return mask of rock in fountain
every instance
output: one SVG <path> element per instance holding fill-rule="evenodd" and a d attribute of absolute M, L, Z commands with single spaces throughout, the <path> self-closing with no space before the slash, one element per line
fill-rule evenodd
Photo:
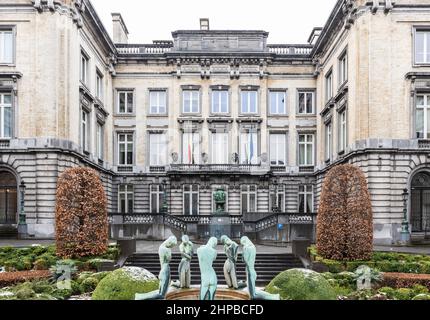
<path fill-rule="evenodd" d="M 217 288 L 217 276 L 215 271 L 213 267 L 213 263 L 216 259 L 217 255 L 217 251 L 216 249 L 218 242 L 217 238 L 211 237 L 206 246 L 201 246 L 197 251 L 201 275 L 200 300 L 214 300 Z"/>
<path fill-rule="evenodd" d="M 177 241 L 176 237 L 172 236 L 165 241 L 159 248 L 159 255 L 161 268 L 159 276 L 159 280 L 160 282 L 158 291 L 156 291 L 144 294 L 136 294 L 135 300 L 164 300 L 166 296 L 168 290 L 170 286 L 171 279 L 170 266 L 169 264 L 171 260 L 172 256 L 171 249 L 177 245 Z"/>

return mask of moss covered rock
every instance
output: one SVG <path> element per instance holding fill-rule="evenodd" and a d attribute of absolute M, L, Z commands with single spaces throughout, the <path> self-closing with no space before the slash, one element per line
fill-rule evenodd
<path fill-rule="evenodd" d="M 411 300 L 430 300 L 430 294 L 420 294 L 416 296 Z"/>
<path fill-rule="evenodd" d="M 110 273 L 100 281 L 96 288 L 92 297 L 95 300 L 134 300 L 136 293 L 147 293 L 158 289 L 159 282 L 153 274 L 142 268 L 132 267 L 126 267 L 114 271 Z"/>
<path fill-rule="evenodd" d="M 97 286 L 99 282 L 96 278 L 92 277 L 88 277 L 81 283 L 82 292 L 87 293 L 93 292 Z"/>
<path fill-rule="evenodd" d="M 336 300 L 337 298 L 336 292 L 329 282 L 323 275 L 313 271 L 305 269 L 292 269 L 283 272 L 273 279 L 266 289 L 266 291 L 275 294 L 279 293 L 284 300 Z"/>

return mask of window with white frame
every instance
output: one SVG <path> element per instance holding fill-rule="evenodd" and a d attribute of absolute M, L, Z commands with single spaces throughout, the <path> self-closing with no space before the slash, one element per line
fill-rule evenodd
<path fill-rule="evenodd" d="M 313 166 L 314 164 L 314 142 L 315 138 L 314 134 L 299 134 L 299 166 Z"/>
<path fill-rule="evenodd" d="M 96 96 L 99 100 L 103 100 L 104 91 L 103 76 L 101 73 L 102 72 L 97 71 L 96 74 Z"/>
<path fill-rule="evenodd" d="M 166 134 L 162 133 L 150 133 L 149 137 L 150 159 L 150 166 L 165 166 L 167 163 L 167 145 Z"/>
<path fill-rule="evenodd" d="M 269 91 L 269 101 L 270 107 L 269 109 L 270 115 L 287 115 L 286 98 L 287 94 L 286 91 L 278 91 L 272 90 L 274 91 Z"/>
<path fill-rule="evenodd" d="M 416 114 L 415 118 L 416 128 L 416 139 L 430 139 L 430 94 L 418 94 L 416 97 Z"/>
<path fill-rule="evenodd" d="M 241 90 L 241 114 L 245 115 L 248 114 L 258 114 L 258 91 L 256 90 Z"/>
<path fill-rule="evenodd" d="M 186 216 L 195 216 L 199 215 L 199 186 L 197 185 L 184 185 L 183 192 L 183 206 L 184 210 L 183 214 Z"/>
<path fill-rule="evenodd" d="M 98 159 L 102 160 L 103 159 L 104 145 L 104 127 L 102 123 L 97 122 L 96 133 L 96 154 L 98 158 Z"/>
<path fill-rule="evenodd" d="M 117 104 L 118 106 L 118 113 L 121 114 L 133 114 L 134 110 L 134 92 L 132 91 L 119 91 L 117 92 L 118 100 Z"/>
<path fill-rule="evenodd" d="M 211 143 L 212 150 L 211 155 L 211 163 L 214 164 L 228 164 L 229 162 L 229 135 L 228 133 L 220 132 L 213 132 L 211 135 L 212 140 Z"/>
<path fill-rule="evenodd" d="M 257 186 L 255 185 L 243 185 L 241 188 L 241 210 L 242 214 L 248 213 L 252 213 L 257 212 Z"/>
<path fill-rule="evenodd" d="M 198 90 L 184 90 L 183 93 L 183 108 L 182 113 L 185 114 L 198 114 L 200 111 L 200 91 Z"/>
<path fill-rule="evenodd" d="M 150 100 L 150 106 L 149 113 L 152 115 L 166 115 L 167 113 L 167 94 L 166 90 L 150 90 L 149 96 Z"/>
<path fill-rule="evenodd" d="M 258 140 L 258 132 L 250 130 L 249 131 L 240 133 L 240 163 L 243 164 L 254 164 L 252 165 L 258 164 L 259 151 L 258 148 L 259 147 Z"/>
<path fill-rule="evenodd" d="M 285 166 L 286 164 L 286 134 L 284 133 L 271 133 L 269 137 L 270 141 L 270 161 L 272 166 Z"/>
<path fill-rule="evenodd" d="M 347 113 L 345 108 L 343 111 L 339 113 L 339 152 L 345 151 L 347 147 Z"/>
<path fill-rule="evenodd" d="M 343 53 L 339 59 L 339 84 L 342 85 L 348 80 L 348 56 L 346 52 L 344 53 Z"/>
<path fill-rule="evenodd" d="M 81 118 L 81 145 L 84 151 L 89 151 L 90 133 L 90 114 L 86 110 L 82 109 Z"/>
<path fill-rule="evenodd" d="M 185 164 L 199 164 L 200 162 L 200 133 L 196 132 L 184 132 L 182 135 L 182 163 Z"/>
<path fill-rule="evenodd" d="M 12 29 L 0 29 L 0 64 L 12 64 L 13 62 L 14 48 L 14 33 Z"/>
<path fill-rule="evenodd" d="M 299 106 L 298 111 L 299 114 L 315 114 L 315 92 L 313 91 L 299 91 L 298 94 L 298 102 Z"/>
<path fill-rule="evenodd" d="M 313 186 L 311 185 L 301 185 L 303 186 L 299 186 L 299 213 L 313 213 L 314 207 L 314 203 Z"/>
<path fill-rule="evenodd" d="M 214 114 L 228 114 L 229 112 L 229 91 L 227 90 L 215 90 L 215 88 L 212 92 L 212 108 L 211 113 Z"/>
<path fill-rule="evenodd" d="M 285 189 L 284 185 L 280 185 L 276 186 L 272 186 L 270 192 L 270 198 L 269 211 L 271 212 L 275 211 L 275 209 L 279 212 L 285 212 Z"/>
<path fill-rule="evenodd" d="M 7 139 L 13 138 L 12 137 L 13 126 L 12 105 L 12 94 L 6 93 L 0 93 L 0 138 Z"/>
<path fill-rule="evenodd" d="M 150 186 L 150 210 L 151 214 L 157 214 L 161 213 L 163 205 L 165 193 L 162 185 L 154 184 Z"/>
<path fill-rule="evenodd" d="M 430 29 L 418 30 L 420 29 L 416 30 L 415 39 L 415 63 L 420 64 L 430 64 Z"/>
<path fill-rule="evenodd" d="M 119 133 L 118 136 L 118 165 L 123 166 L 132 166 L 134 163 L 134 134 L 132 133 Z"/>
<path fill-rule="evenodd" d="M 118 199 L 119 199 L 118 203 L 118 207 L 119 213 L 124 214 L 129 214 L 133 213 L 134 207 L 134 186 L 132 185 L 120 185 L 119 188 Z"/>
<path fill-rule="evenodd" d="M 333 97 L 333 74 L 331 70 L 326 76 L 325 79 L 326 98 L 326 100 L 327 102 L 331 100 Z"/>
<path fill-rule="evenodd" d="M 330 122 L 326 124 L 325 129 L 325 156 L 326 160 L 331 160 L 333 152 L 333 143 L 332 134 L 333 132 L 332 123 Z"/>
<path fill-rule="evenodd" d="M 80 79 L 83 84 L 88 85 L 89 79 L 89 57 L 83 52 L 81 52 L 80 72 Z"/>

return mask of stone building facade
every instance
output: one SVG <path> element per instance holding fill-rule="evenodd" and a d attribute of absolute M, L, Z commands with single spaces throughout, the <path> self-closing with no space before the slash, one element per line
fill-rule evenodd
<path fill-rule="evenodd" d="M 301 236 L 312 236 L 324 174 L 334 165 L 348 162 L 360 166 L 366 174 L 372 197 L 376 243 L 397 243 L 400 239 L 405 210 L 413 241 L 425 241 L 430 234 L 430 113 L 430 35 L 430 5 L 423 0 L 374 1 L 338 0 L 324 28 L 314 28 L 306 45 L 270 44 L 268 32 L 255 30 L 210 30 L 207 19 L 200 20 L 200 29 L 174 31 L 171 40 L 155 41 L 151 44 L 128 44 L 128 28 L 119 13 L 112 14 L 113 40 L 107 33 L 89 0 L 5 0 L 0 5 L 0 228 L 3 235 L 19 230 L 22 237 L 53 238 L 56 180 L 64 169 L 74 166 L 87 166 L 98 170 L 106 188 L 112 237 L 132 236 L 148 239 L 157 239 L 185 231 L 198 239 L 227 232 L 233 237 L 249 234 L 262 240 L 288 241 Z"/>

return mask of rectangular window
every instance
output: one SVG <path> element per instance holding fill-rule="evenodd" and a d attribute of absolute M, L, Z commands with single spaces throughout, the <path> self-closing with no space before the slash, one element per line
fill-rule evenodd
<path fill-rule="evenodd" d="M 346 110 L 345 110 L 340 113 L 339 114 L 339 152 L 345 151 L 347 147 L 347 115 Z"/>
<path fill-rule="evenodd" d="M 199 164 L 200 162 L 200 135 L 197 131 L 192 133 L 183 133 L 182 138 L 182 155 L 183 153 L 182 159 L 183 164 Z"/>
<path fill-rule="evenodd" d="M 285 166 L 286 164 L 286 134 L 270 134 L 270 161 L 272 166 Z"/>
<path fill-rule="evenodd" d="M 89 66 L 89 57 L 83 52 L 81 52 L 80 72 L 80 79 L 83 84 L 88 85 L 89 76 L 88 78 Z"/>
<path fill-rule="evenodd" d="M 228 164 L 229 162 L 229 134 L 227 133 L 222 133 L 214 132 L 216 133 L 212 133 L 212 150 L 211 155 L 212 159 L 211 163 L 214 164 Z"/>
<path fill-rule="evenodd" d="M 298 102 L 299 106 L 298 111 L 299 114 L 315 114 L 315 93 L 312 91 L 299 91 L 298 94 Z"/>
<path fill-rule="evenodd" d="M 272 212 L 285 212 L 285 189 L 283 185 L 279 185 L 276 187 L 272 186 L 270 193 L 270 206 L 269 211 Z"/>
<path fill-rule="evenodd" d="M 258 112 L 258 91 L 256 90 L 249 90 L 251 91 L 246 90 L 242 90 L 241 93 L 241 114 L 257 114 Z"/>
<path fill-rule="evenodd" d="M 300 134 L 299 137 L 299 166 L 313 166 L 314 164 L 314 134 Z"/>
<path fill-rule="evenodd" d="M 229 112 L 229 91 L 227 90 L 213 90 L 212 93 L 212 114 L 228 114 Z"/>
<path fill-rule="evenodd" d="M 347 53 L 344 53 L 339 59 L 339 84 L 342 85 L 348 80 L 348 57 Z"/>
<path fill-rule="evenodd" d="M 183 113 L 186 114 L 198 114 L 200 111 L 200 91 L 198 90 L 184 90 L 183 93 Z"/>
<path fill-rule="evenodd" d="M 314 207 L 313 186 L 309 185 L 302 185 L 304 186 L 299 186 L 299 213 L 313 213 Z"/>
<path fill-rule="evenodd" d="M 416 139 L 430 139 L 430 95 L 423 95 L 421 94 L 416 96 L 416 117 L 415 121 L 416 123 Z"/>
<path fill-rule="evenodd" d="M 149 113 L 152 115 L 166 115 L 167 113 L 167 92 L 164 90 L 151 90 L 150 93 L 150 108 Z"/>
<path fill-rule="evenodd" d="M 285 115 L 287 114 L 286 101 L 286 92 L 284 91 L 270 91 L 269 93 L 270 115 Z"/>
<path fill-rule="evenodd" d="M 132 91 L 118 91 L 118 113 L 121 114 L 133 114 L 134 110 L 134 92 Z"/>
<path fill-rule="evenodd" d="M 240 160 L 241 164 L 258 164 L 258 136 L 257 132 L 254 132 L 250 131 L 245 133 L 241 133 L 240 138 Z"/>
<path fill-rule="evenodd" d="M 418 30 L 416 31 L 415 40 L 415 63 L 420 64 L 430 64 L 430 30 Z"/>
<path fill-rule="evenodd" d="M 90 116 L 88 112 L 84 110 L 82 110 L 81 119 L 81 145 L 84 151 L 89 151 L 90 131 Z"/>
<path fill-rule="evenodd" d="M 98 71 L 97 70 L 96 77 L 96 96 L 99 100 L 103 100 L 104 89 L 103 80 L 103 75 Z"/>
<path fill-rule="evenodd" d="M 332 132 L 332 124 L 331 122 L 327 124 L 326 123 L 325 132 L 325 156 L 326 160 L 331 160 L 333 152 Z"/>
<path fill-rule="evenodd" d="M 326 102 L 330 101 L 330 100 L 333 96 L 333 74 L 331 70 L 326 76 L 325 80 L 326 96 Z"/>
<path fill-rule="evenodd" d="M 150 208 L 151 214 L 160 214 L 162 210 L 164 199 L 164 193 L 163 186 L 161 185 L 150 185 Z"/>
<path fill-rule="evenodd" d="M 241 188 L 241 210 L 242 214 L 249 213 L 253 213 L 257 212 L 257 186 L 253 185 L 243 185 Z"/>
<path fill-rule="evenodd" d="M 14 39 L 13 30 L 9 29 L 1 30 L 0 28 L 0 64 L 13 64 L 14 44 Z"/>
<path fill-rule="evenodd" d="M 199 215 L 199 186 L 197 185 L 184 185 L 183 194 L 183 206 L 184 210 L 183 214 L 186 216 L 195 216 Z"/>
<path fill-rule="evenodd" d="M 119 195 L 118 193 L 119 202 L 118 200 L 119 206 L 119 213 L 124 214 L 132 214 L 134 209 L 134 189 L 133 185 L 120 185 L 119 188 Z"/>
<path fill-rule="evenodd" d="M 122 134 L 118 134 L 118 153 L 119 151 L 118 164 L 121 166 L 132 166 L 134 163 L 133 155 L 134 151 L 134 137 L 132 133 L 120 133 Z"/>
<path fill-rule="evenodd" d="M 12 137 L 13 120 L 12 113 L 12 95 L 10 94 L 0 94 L 0 138 L 7 139 L 13 138 Z"/>
<path fill-rule="evenodd" d="M 166 134 L 152 133 L 149 135 L 150 157 L 150 166 L 165 166 L 167 163 L 167 145 Z"/>
<path fill-rule="evenodd" d="M 104 145 L 104 127 L 102 124 L 98 123 L 97 122 L 96 137 L 96 152 L 98 159 L 102 160 L 103 159 Z"/>

